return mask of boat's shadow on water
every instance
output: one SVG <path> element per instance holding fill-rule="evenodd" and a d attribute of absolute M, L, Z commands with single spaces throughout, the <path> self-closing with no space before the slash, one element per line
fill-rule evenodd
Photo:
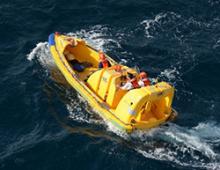
<path fill-rule="evenodd" d="M 45 82 L 44 90 L 48 97 L 49 111 L 61 126 L 71 134 L 81 134 L 96 138 L 102 138 L 126 147 L 130 150 L 132 150 L 149 159 L 160 160 L 170 163 L 174 163 L 178 166 L 182 166 L 198 168 L 212 169 L 220 166 L 219 163 L 219 153 L 216 153 L 209 141 L 207 141 L 201 137 L 197 129 L 188 128 L 179 126 L 174 123 L 169 123 L 157 128 L 145 132 L 137 131 L 132 134 L 128 134 L 116 129 L 111 125 L 100 118 L 86 102 L 71 88 L 58 70 L 55 68 L 50 70 L 51 72 L 51 78 L 53 81 L 49 82 Z M 59 106 L 55 100 L 59 100 L 60 104 Z M 61 107 L 64 110 L 60 110 Z M 220 136 L 216 137 L 220 139 Z"/>

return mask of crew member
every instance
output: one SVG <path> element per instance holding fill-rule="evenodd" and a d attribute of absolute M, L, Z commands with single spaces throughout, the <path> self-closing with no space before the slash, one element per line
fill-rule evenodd
<path fill-rule="evenodd" d="M 99 52 L 99 56 L 100 60 L 98 67 L 99 68 L 107 68 L 111 66 L 110 62 L 109 62 L 105 56 L 106 55 L 102 52 Z"/>
<path fill-rule="evenodd" d="M 67 60 L 70 61 L 74 60 L 75 58 L 75 56 L 71 53 L 70 52 L 70 51 L 65 49 L 64 52 L 64 54 Z"/>
<path fill-rule="evenodd" d="M 141 72 L 139 75 L 139 79 L 138 83 L 140 87 L 149 86 L 151 84 L 150 80 L 149 80 L 146 72 Z"/>
<path fill-rule="evenodd" d="M 127 82 L 121 87 L 123 90 L 130 90 L 135 88 L 139 88 L 139 85 L 136 77 L 133 76 L 132 78 L 128 78 Z"/>
<path fill-rule="evenodd" d="M 71 64 L 73 69 L 79 72 L 83 72 L 85 69 L 86 67 L 82 64 L 84 63 L 80 63 L 70 51 L 66 50 L 64 51 L 64 55 L 69 63 Z"/>
<path fill-rule="evenodd" d="M 120 65 L 117 65 L 113 66 L 115 71 L 120 73 L 124 70 L 122 70 L 122 66 Z"/>
<path fill-rule="evenodd" d="M 77 40 L 73 37 L 67 37 L 66 39 L 70 44 L 70 45 L 74 47 L 78 45 L 78 44 Z"/>

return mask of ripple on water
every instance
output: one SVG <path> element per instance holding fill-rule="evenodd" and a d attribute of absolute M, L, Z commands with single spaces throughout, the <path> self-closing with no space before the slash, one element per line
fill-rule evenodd
<path fill-rule="evenodd" d="M 18 134 L 18 135 L 13 137 L 12 141 L 8 144 L 6 144 L 4 148 L 0 153 L 0 161 L 4 160 L 4 159 L 9 157 L 13 155 L 29 149 L 44 141 L 50 141 L 63 139 L 67 134 L 65 130 L 55 133 L 45 133 L 45 127 L 47 127 L 48 126 L 44 123 L 42 124 L 36 124 L 34 128 L 25 134 Z"/>

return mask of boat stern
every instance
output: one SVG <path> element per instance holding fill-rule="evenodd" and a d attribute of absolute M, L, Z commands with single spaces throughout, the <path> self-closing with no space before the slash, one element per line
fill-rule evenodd
<path fill-rule="evenodd" d="M 165 82 L 160 82 L 155 85 L 151 86 L 144 87 L 137 89 L 132 90 L 127 93 L 122 99 L 118 105 L 115 111 L 115 113 L 119 119 L 128 124 L 129 122 L 133 127 L 135 129 L 148 129 L 159 125 L 167 121 L 168 121 L 172 114 L 172 107 L 171 107 L 174 94 L 174 89 L 172 86 Z"/>

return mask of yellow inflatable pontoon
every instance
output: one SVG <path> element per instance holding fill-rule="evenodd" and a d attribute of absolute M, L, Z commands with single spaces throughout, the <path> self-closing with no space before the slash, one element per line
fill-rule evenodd
<path fill-rule="evenodd" d="M 99 59 L 99 53 L 85 42 L 84 40 L 56 33 L 49 36 L 49 42 L 50 50 L 56 64 L 70 85 L 75 89 L 86 99 L 93 109 L 97 111 L 102 118 L 110 122 L 117 127 L 127 132 L 131 132 L 136 129 L 141 130 L 145 130 L 159 125 L 171 119 L 176 113 L 171 106 L 174 94 L 174 88 L 166 82 L 157 83 L 149 86 L 127 90 L 122 89 L 123 79 L 124 75 L 129 74 L 138 75 L 137 71 L 121 64 L 122 72 L 116 71 L 115 66 L 119 64 L 106 55 L 112 67 L 98 69 Z M 84 70 L 76 71 L 67 58 L 67 55 L 74 56 L 74 60 L 87 66 Z M 74 40 L 74 46 L 72 41 L 70 40 Z"/>

